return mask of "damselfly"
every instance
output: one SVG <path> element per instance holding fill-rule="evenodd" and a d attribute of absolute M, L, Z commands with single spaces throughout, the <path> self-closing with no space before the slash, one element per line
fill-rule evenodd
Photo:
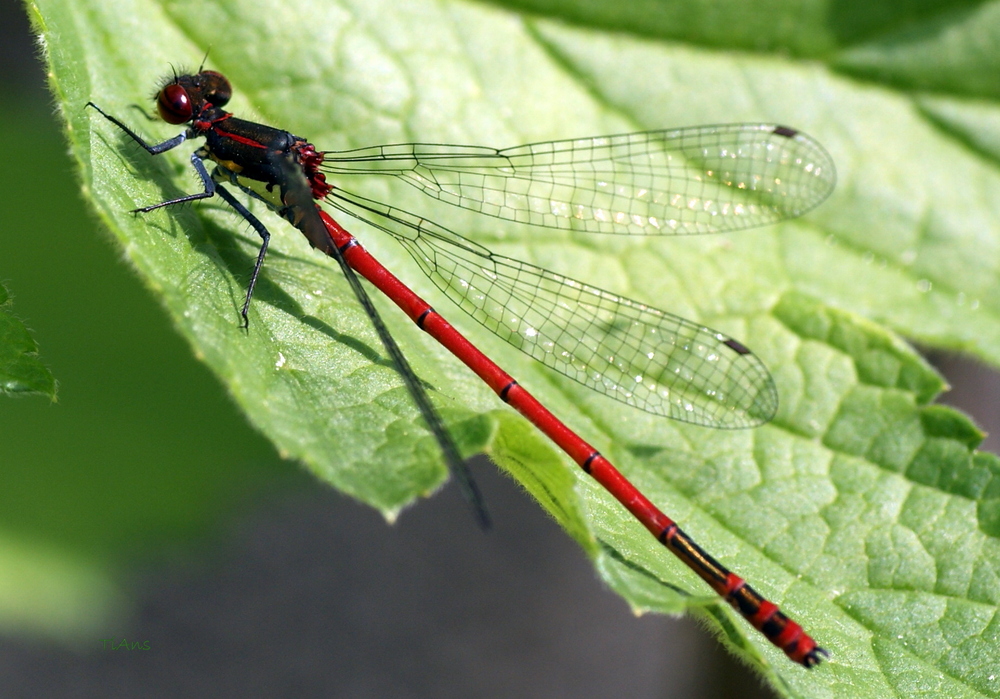
<path fill-rule="evenodd" d="M 607 396 L 654 414 L 714 428 L 750 428 L 771 420 L 777 409 L 777 390 L 764 364 L 741 342 L 704 326 L 536 266 L 493 253 L 481 245 L 427 219 L 346 191 L 328 182 L 325 175 L 392 175 L 443 201 L 492 216 L 531 225 L 585 232 L 639 235 L 678 235 L 728 231 L 777 222 L 809 211 L 828 196 L 836 182 L 832 160 L 816 141 L 793 129 L 766 123 L 705 126 L 537 143 L 500 150 L 475 146 L 410 143 L 341 151 L 319 151 L 306 140 L 285 131 L 234 117 L 223 109 L 233 94 L 228 80 L 218 72 L 203 70 L 170 78 L 157 93 L 158 114 L 169 124 L 190 124 L 183 134 L 151 145 L 120 121 L 88 103 L 151 154 L 161 154 L 196 136 L 206 141 L 190 158 L 204 191 L 136 209 L 139 213 L 218 195 L 253 226 L 262 239 L 241 312 L 244 324 L 271 237 L 266 227 L 226 188 L 229 184 L 266 203 L 299 229 L 317 249 L 336 259 L 372 322 L 482 525 L 489 521 L 479 493 L 424 388 L 386 328 L 355 273 L 366 278 L 491 387 L 501 399 L 523 414 L 626 507 L 647 529 L 791 659 L 811 668 L 826 654 L 800 626 L 699 547 L 595 449 L 562 422 L 375 259 L 314 200 L 320 200 L 395 237 L 444 294 L 485 327 L 541 363 Z M 216 163 L 211 174 L 203 161 Z"/>

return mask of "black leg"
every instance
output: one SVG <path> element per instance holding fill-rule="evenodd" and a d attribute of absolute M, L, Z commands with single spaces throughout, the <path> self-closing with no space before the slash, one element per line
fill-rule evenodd
<path fill-rule="evenodd" d="M 164 207 L 212 197 L 216 192 L 216 185 L 201 159 L 207 155 L 200 150 L 192 154 L 191 159 L 191 164 L 202 181 L 204 190 L 202 192 L 185 196 L 132 210 L 132 213 L 146 213 Z"/>
<path fill-rule="evenodd" d="M 211 197 L 215 194 L 215 185 L 202 161 L 206 155 L 201 149 L 192 154 L 191 163 L 203 184 L 203 192 L 174 199 L 145 207 L 134 209 L 131 213 L 146 213 L 163 207 Z M 157 144 L 150 144 L 118 119 L 106 113 L 92 102 L 88 102 L 87 106 L 91 107 L 123 131 L 134 141 L 152 155 L 156 155 L 170 150 L 182 144 L 187 138 L 187 132 L 182 133 L 175 137 Z"/>
<path fill-rule="evenodd" d="M 150 144 L 132 130 L 122 122 L 116 118 L 106 113 L 92 102 L 88 102 L 86 106 L 91 107 L 117 126 L 148 152 L 153 155 L 159 154 L 172 149 L 184 142 L 187 138 L 187 133 L 184 132 L 175 137 L 162 142 L 158 144 Z"/>
<path fill-rule="evenodd" d="M 266 227 L 241 203 L 224 187 L 220 184 L 215 184 L 215 192 L 224 200 L 249 223 L 262 239 L 262 243 L 256 260 L 247 290 L 245 302 L 241 312 L 243 320 L 243 328 L 248 328 L 248 310 L 251 300 L 266 254 L 270 238 L 270 234 Z"/>

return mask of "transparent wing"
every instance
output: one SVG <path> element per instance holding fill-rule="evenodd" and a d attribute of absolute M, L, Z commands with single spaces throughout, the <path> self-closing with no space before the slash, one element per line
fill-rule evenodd
<path fill-rule="evenodd" d="M 332 205 L 394 236 L 408 251 L 438 288 L 483 326 L 541 363 L 599 392 L 651 413 L 716 428 L 746 428 L 771 420 L 777 409 L 777 392 L 765 365 L 742 344 L 720 333 L 687 320 L 526 263 L 495 254 L 435 223 L 387 205 L 336 189 L 326 198 Z"/>
<path fill-rule="evenodd" d="M 765 124 L 733 124 L 674 129 L 538 143 L 499 150 L 484 147 L 412 143 L 324 153 L 323 170 L 337 174 L 390 174 L 445 202 L 504 219 L 546 227 L 604 233 L 644 235 L 696 234 L 729 231 L 769 224 L 803 214 L 823 201 L 835 186 L 835 171 L 831 158 L 814 139 L 787 127 Z"/>

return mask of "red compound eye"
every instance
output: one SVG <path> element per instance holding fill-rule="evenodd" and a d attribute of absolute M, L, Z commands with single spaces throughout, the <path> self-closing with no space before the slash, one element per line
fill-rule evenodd
<path fill-rule="evenodd" d="M 205 101 L 209 102 L 214 107 L 221 107 L 227 104 L 232 95 L 232 89 L 228 80 L 221 73 L 206 70 L 198 74 L 198 85 L 203 92 Z"/>
<path fill-rule="evenodd" d="M 164 121 L 171 124 L 181 124 L 191 120 L 193 113 L 192 101 L 186 89 L 180 85 L 173 83 L 165 86 L 158 95 L 157 106 L 159 114 Z"/>

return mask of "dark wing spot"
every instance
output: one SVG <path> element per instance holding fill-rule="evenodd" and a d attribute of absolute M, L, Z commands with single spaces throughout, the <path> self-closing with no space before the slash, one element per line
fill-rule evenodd
<path fill-rule="evenodd" d="M 752 354 L 751 350 L 746 347 L 737 341 L 731 338 L 726 340 L 722 343 L 729 347 L 739 354 L 743 355 Z"/>

